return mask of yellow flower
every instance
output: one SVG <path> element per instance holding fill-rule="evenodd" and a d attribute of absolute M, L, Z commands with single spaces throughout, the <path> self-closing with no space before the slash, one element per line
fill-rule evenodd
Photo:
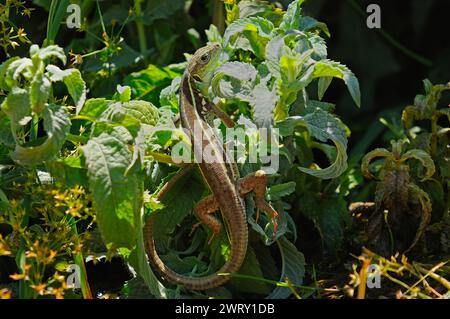
<path fill-rule="evenodd" d="M 0 299 L 10 299 L 12 294 L 12 292 L 10 290 L 6 289 L 0 289 Z"/>

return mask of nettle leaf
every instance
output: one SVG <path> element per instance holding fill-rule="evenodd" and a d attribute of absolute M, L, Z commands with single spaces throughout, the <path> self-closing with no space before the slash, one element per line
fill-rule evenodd
<path fill-rule="evenodd" d="M 341 247 L 344 239 L 344 227 L 350 223 L 350 216 L 347 207 L 346 201 L 341 197 L 335 194 L 319 195 L 312 193 L 307 193 L 300 197 L 298 201 L 299 207 L 303 214 L 313 222 L 321 237 L 325 247 L 334 253 Z"/>
<path fill-rule="evenodd" d="M 130 174 L 125 178 L 125 173 L 131 162 L 132 155 L 127 146 L 132 140 L 132 136 L 124 127 L 116 126 L 90 139 L 86 145 L 82 147 L 83 152 L 86 159 L 90 189 L 93 195 L 98 225 L 104 241 L 109 249 L 125 247 L 131 249 L 136 245 L 136 234 L 141 230 L 136 228 L 135 216 L 140 214 L 143 192 L 143 182 L 137 174 Z"/>
<path fill-rule="evenodd" d="M 242 18 L 235 21 L 226 28 L 223 39 L 224 47 L 228 47 L 235 48 L 237 44 L 241 44 L 238 46 L 242 49 L 252 50 L 251 42 L 256 40 L 257 39 L 265 41 L 269 41 L 274 27 L 273 23 L 266 19 L 261 17 L 252 17 L 248 18 Z M 254 38 L 251 37 L 246 39 L 251 43 L 249 43 L 251 45 L 247 47 L 243 45 L 242 41 L 237 41 L 242 34 L 246 38 L 246 36 L 244 33 L 245 30 L 249 31 L 249 30 L 253 31 L 257 33 L 258 37 Z M 253 45 L 258 45 L 257 43 L 253 43 Z"/>
<path fill-rule="evenodd" d="M 303 4 L 304 0 L 296 0 L 289 4 L 288 8 L 286 12 L 283 17 L 282 21 L 279 27 L 282 30 L 286 32 L 287 31 L 294 29 L 299 29 L 300 25 L 301 15 L 301 5 Z"/>
<path fill-rule="evenodd" d="M 36 113 L 41 113 L 44 109 L 47 103 L 50 94 L 51 88 L 51 83 L 47 76 L 44 72 L 38 72 L 33 79 L 31 83 L 30 90 L 30 97 L 31 109 Z"/>
<path fill-rule="evenodd" d="M 282 265 L 280 281 L 285 282 L 287 278 L 292 284 L 297 285 L 301 285 L 305 274 L 305 262 L 304 255 L 298 251 L 294 244 L 288 241 L 285 237 L 281 237 L 277 242 L 280 252 Z M 270 299 L 284 299 L 289 297 L 292 293 L 290 289 L 286 287 L 276 287 L 270 294 L 267 298 Z"/>
<path fill-rule="evenodd" d="M 254 86 L 257 74 L 257 70 L 251 64 L 240 62 L 227 62 L 217 69 L 213 78 L 211 86 L 214 94 L 223 98 L 247 100 Z"/>
<path fill-rule="evenodd" d="M 145 100 L 156 104 L 158 103 L 161 90 L 171 84 L 172 79 L 181 76 L 181 73 L 176 72 L 172 69 L 168 67 L 160 68 L 154 65 L 149 65 L 146 69 L 136 72 L 132 73 L 125 78 L 125 84 L 131 87 L 134 95 L 138 100 Z"/>
<path fill-rule="evenodd" d="M 260 83 L 253 88 L 251 95 L 248 101 L 252 107 L 253 111 L 254 119 L 256 123 L 259 127 L 270 127 L 273 122 L 273 111 L 279 99 L 279 96 L 277 92 L 277 87 L 273 86 L 272 90 L 269 89 L 265 83 Z"/>
<path fill-rule="evenodd" d="M 12 83 L 7 81 L 7 71 L 8 71 L 11 64 L 16 61 L 19 60 L 19 57 L 13 57 L 3 62 L 0 66 L 0 89 L 6 91 L 10 91 L 14 85 L 14 80 Z"/>
<path fill-rule="evenodd" d="M 22 58 L 14 60 L 8 65 L 4 81 L 5 81 L 7 87 L 12 88 L 15 86 L 17 86 L 19 77 L 22 75 L 28 80 L 31 78 L 32 74 L 30 70 L 33 65 L 32 60 L 28 58 Z"/>
<path fill-rule="evenodd" d="M 125 127 L 135 136 L 140 129 L 141 124 L 147 124 L 145 125 L 155 126 L 159 117 L 159 111 L 152 103 L 145 101 L 133 100 L 125 103 L 117 102 L 110 104 L 105 112 L 101 115 L 100 119 L 111 121 L 122 125 Z"/>
<path fill-rule="evenodd" d="M 86 86 L 85 82 L 82 78 L 80 71 L 77 69 L 73 69 L 62 70 L 58 67 L 54 65 L 49 65 L 46 67 L 50 80 L 53 82 L 63 81 L 66 86 L 70 96 L 71 96 L 75 104 L 76 110 L 76 114 L 79 114 L 86 100 Z"/>
<path fill-rule="evenodd" d="M 17 163 L 21 165 L 28 166 L 38 165 L 44 162 L 53 160 L 57 156 L 63 145 L 69 132 L 71 123 L 67 112 L 62 106 L 51 104 L 42 112 L 44 126 L 47 136 L 46 140 L 40 145 L 36 146 L 23 146 L 17 145 L 12 155 L 12 159 Z"/>
<path fill-rule="evenodd" d="M 178 77 L 174 78 L 169 86 L 165 88 L 161 91 L 160 96 L 159 103 L 160 101 L 160 106 L 170 106 L 172 111 L 176 112 L 177 111 L 179 107 L 178 102 L 178 97 L 177 93 L 179 89 L 181 82 L 181 77 Z"/>
<path fill-rule="evenodd" d="M 30 97 L 27 90 L 15 87 L 11 91 L 3 102 L 1 106 L 3 112 L 9 117 L 12 129 L 14 134 L 16 134 L 17 129 L 27 124 L 31 119 Z"/>
<path fill-rule="evenodd" d="M 106 110 L 111 103 L 114 103 L 114 101 L 108 100 L 104 98 L 94 98 L 92 99 L 88 99 L 81 109 L 78 115 L 80 115 L 90 117 L 94 119 L 99 119 L 101 116 Z"/>
<path fill-rule="evenodd" d="M 324 77 L 333 77 L 341 79 L 345 82 L 350 93 L 357 106 L 360 107 L 361 97 L 358 80 L 355 76 L 346 66 L 334 61 L 328 60 L 321 60 L 314 64 L 314 71 L 310 80 L 317 78 Z M 323 94 L 326 92 L 322 92 L 322 96 Z"/>
<path fill-rule="evenodd" d="M 48 59 L 52 57 L 56 57 L 58 59 L 64 64 L 66 64 L 67 60 L 64 50 L 60 47 L 56 45 L 50 45 L 46 47 L 39 49 L 39 46 L 34 44 L 30 48 L 30 57 L 34 58 L 32 57 L 38 56 L 41 61 Z"/>
<path fill-rule="evenodd" d="M 277 124 L 277 126 L 280 130 L 280 135 L 285 136 L 291 136 L 297 126 L 302 126 L 307 128 L 311 135 L 320 141 L 325 142 L 329 140 L 333 141 L 337 152 L 335 161 L 328 167 L 323 169 L 311 169 L 302 167 L 298 167 L 301 171 L 316 177 L 323 179 L 335 178 L 342 174 L 347 169 L 347 155 L 346 151 L 347 145 L 347 141 L 345 128 L 341 121 L 332 115 L 321 109 L 317 108 L 313 113 L 308 114 L 305 116 L 292 116 Z"/>
<path fill-rule="evenodd" d="M 208 30 L 205 30 L 205 33 L 207 37 L 208 43 L 209 44 L 214 43 L 218 43 L 222 44 L 223 43 L 223 39 L 219 31 L 215 25 L 211 24 Z"/>
<path fill-rule="evenodd" d="M 330 37 L 331 35 L 327 26 L 325 23 L 320 22 L 313 18 L 308 16 L 303 16 L 305 17 L 301 17 L 299 27 L 300 30 L 304 31 L 308 31 L 318 29 L 324 33 L 327 37 Z"/>
<path fill-rule="evenodd" d="M 288 183 L 279 184 L 271 186 L 268 190 L 268 194 L 269 196 L 271 201 L 275 201 L 280 199 L 285 196 L 289 195 L 295 191 L 296 183 L 294 182 L 286 182 Z"/>
<path fill-rule="evenodd" d="M 285 52 L 285 44 L 284 37 L 280 35 L 277 35 L 270 40 L 266 46 L 266 51 L 265 53 L 267 66 L 271 74 L 277 78 L 281 78 L 280 67 L 279 63 L 280 59 Z"/>

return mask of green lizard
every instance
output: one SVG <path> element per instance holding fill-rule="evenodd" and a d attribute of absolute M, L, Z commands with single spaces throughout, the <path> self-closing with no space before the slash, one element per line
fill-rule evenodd
<path fill-rule="evenodd" d="M 191 58 L 181 81 L 180 94 L 180 114 L 182 126 L 190 133 L 193 147 L 203 150 L 207 147 L 212 150 L 208 155 L 195 153 L 195 159 L 200 171 L 212 194 L 206 197 L 196 204 L 194 210 L 198 219 L 212 230 L 213 234 L 221 233 L 222 223 L 212 215 L 216 212 L 220 211 L 227 228 L 231 244 L 231 253 L 229 258 L 226 262 L 216 273 L 203 277 L 191 277 L 180 275 L 166 267 L 158 255 L 155 246 L 152 233 L 154 217 L 149 218 L 144 228 L 146 252 L 153 266 L 170 282 L 182 285 L 189 289 L 202 290 L 213 288 L 223 284 L 229 280 L 230 276 L 218 275 L 222 273 L 235 273 L 240 269 L 246 254 L 248 242 L 248 228 L 244 202 L 242 196 L 252 191 L 255 193 L 255 201 L 258 212 L 263 211 L 270 215 L 274 224 L 274 234 L 276 230 L 276 222 L 277 212 L 265 201 L 266 181 L 265 171 L 260 170 L 249 176 L 239 180 L 239 173 L 235 163 L 229 160 L 224 161 L 221 155 L 230 156 L 224 152 L 223 146 L 215 135 L 210 133 L 210 115 L 214 114 L 223 120 L 226 126 L 233 126 L 233 121 L 222 111 L 204 98 L 219 60 L 220 47 L 217 43 L 199 49 Z M 200 139 L 194 138 L 194 125 L 200 125 L 204 137 Z M 162 197 L 165 192 L 160 192 L 158 197 Z"/>

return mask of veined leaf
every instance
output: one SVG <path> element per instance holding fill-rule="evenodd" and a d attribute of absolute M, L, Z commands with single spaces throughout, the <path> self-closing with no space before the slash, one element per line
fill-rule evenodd
<path fill-rule="evenodd" d="M 41 61 L 54 57 L 58 58 L 63 64 L 66 64 L 66 56 L 64 50 L 60 47 L 56 45 L 50 45 L 46 47 L 40 49 L 38 45 L 33 44 L 30 48 L 30 57 L 33 57 L 32 58 L 36 55 L 38 56 Z"/>
<path fill-rule="evenodd" d="M 93 194 L 98 225 L 104 241 L 108 248 L 123 248 L 133 249 L 137 242 L 137 234 L 142 230 L 137 228 L 135 216 L 140 214 L 143 192 L 143 180 L 136 174 L 130 174 L 125 178 L 125 173 L 131 162 L 132 154 L 128 149 L 127 144 L 131 142 L 132 138 L 130 134 L 124 127 L 116 126 L 107 131 L 102 132 L 99 136 L 91 138 L 87 144 L 82 147 L 86 160 L 90 189 Z"/>
<path fill-rule="evenodd" d="M 30 98 L 31 108 L 34 112 L 39 114 L 43 111 L 48 100 L 51 88 L 51 83 L 47 76 L 44 72 L 38 72 L 33 79 L 31 83 L 30 90 Z"/>
<path fill-rule="evenodd" d="M 298 251 L 296 247 L 284 237 L 281 237 L 277 242 L 280 251 L 282 264 L 281 276 L 280 281 L 283 282 L 287 279 L 294 285 L 302 285 L 303 279 L 305 272 L 305 262 L 304 255 Z M 286 287 L 276 287 L 270 294 L 267 298 L 270 299 L 284 299 L 289 297 L 293 293 L 290 289 Z"/>
<path fill-rule="evenodd" d="M 334 77 L 342 79 L 345 83 L 353 99 L 359 108 L 360 107 L 361 99 L 359 86 L 359 82 L 352 72 L 345 66 L 337 62 L 329 60 L 321 60 L 314 64 L 314 71 L 312 75 L 311 80 L 322 77 Z"/>
<path fill-rule="evenodd" d="M 130 75 L 125 78 L 125 84 L 131 87 L 134 95 L 138 100 L 142 99 L 156 104 L 158 103 L 161 90 L 170 84 L 173 78 L 177 77 L 182 75 L 179 73 L 174 71 L 168 67 L 162 68 L 162 69 L 154 65 L 149 65 L 147 68 L 138 72 L 131 73 Z"/>
<path fill-rule="evenodd" d="M 271 186 L 268 190 L 268 194 L 270 197 L 271 201 L 279 200 L 279 199 L 292 193 L 295 191 L 296 183 L 294 182 L 286 182 L 288 183 L 279 184 Z"/>
<path fill-rule="evenodd" d="M 105 99 L 106 98 L 94 98 L 92 99 L 88 99 L 81 109 L 80 110 L 79 115 L 81 115 L 91 117 L 94 119 L 99 119 L 102 113 L 106 111 L 108 107 L 111 103 L 114 103 L 114 101 Z"/>
<path fill-rule="evenodd" d="M 292 29 L 299 29 L 300 25 L 301 15 L 301 5 L 303 4 L 304 0 L 296 0 L 289 4 L 288 8 L 279 27 L 282 30 L 286 32 Z"/>
<path fill-rule="evenodd" d="M 27 90 L 15 87 L 11 91 L 3 102 L 1 106 L 3 112 L 9 117 L 13 134 L 16 134 L 16 130 L 22 126 L 26 125 L 31 119 L 30 99 L 29 94 Z"/>
<path fill-rule="evenodd" d="M 348 211 L 346 202 L 343 198 L 336 194 L 328 194 L 321 196 L 310 192 L 300 197 L 298 201 L 299 207 L 303 214 L 313 222 L 320 235 L 325 247 L 334 253 L 340 248 L 344 239 L 344 227 L 350 223 L 350 216 Z"/>
<path fill-rule="evenodd" d="M 306 127 L 312 136 L 325 143 L 329 138 L 335 144 L 337 153 L 335 161 L 329 167 L 322 169 L 313 169 L 301 167 L 299 169 L 304 172 L 313 176 L 324 179 L 334 178 L 342 174 L 347 169 L 347 156 L 346 152 L 347 144 L 347 140 L 344 128 L 342 122 L 330 114 L 319 108 L 312 113 L 308 114 L 304 117 L 300 116 L 296 116 L 290 117 L 283 121 L 277 124 L 277 126 L 280 130 L 280 135 L 285 136 L 292 135 L 297 126 L 302 126 Z"/>
<path fill-rule="evenodd" d="M 16 61 L 19 60 L 19 57 L 13 57 L 3 62 L 0 66 L 0 89 L 4 90 L 5 91 L 10 91 L 14 85 L 14 82 L 10 83 L 10 80 L 8 84 L 7 77 L 7 72 L 11 64 Z"/>
<path fill-rule="evenodd" d="M 403 156 L 402 154 L 402 158 L 407 159 L 415 159 L 419 161 L 423 165 L 426 170 L 425 176 L 423 177 L 422 181 L 424 181 L 430 178 L 434 175 L 435 171 L 435 166 L 433 161 L 430 155 L 426 152 L 422 150 L 418 149 L 414 149 L 407 151 Z"/>
<path fill-rule="evenodd" d="M 369 179 L 373 179 L 375 177 L 370 173 L 369 169 L 369 165 L 372 160 L 377 157 L 384 157 L 388 158 L 393 156 L 392 152 L 384 148 L 378 148 L 374 150 L 373 150 L 366 154 L 362 160 L 361 169 L 362 172 L 365 177 Z"/>
<path fill-rule="evenodd" d="M 274 27 L 273 23 L 266 19 L 261 17 L 252 17 L 248 18 L 242 18 L 235 21 L 228 26 L 224 34 L 223 42 L 225 47 L 229 46 L 233 47 L 234 43 L 240 34 L 244 33 L 244 30 L 248 30 L 249 26 L 256 28 L 257 33 L 261 38 L 265 38 L 269 40 Z"/>
<path fill-rule="evenodd" d="M 48 65 L 46 68 L 50 78 L 50 80 L 54 82 L 63 81 L 67 88 L 67 89 L 75 104 L 76 110 L 76 114 L 79 114 L 86 100 L 86 85 L 83 79 L 79 70 L 72 68 L 73 69 L 62 70 L 54 65 Z"/>
<path fill-rule="evenodd" d="M 49 161 L 55 158 L 63 145 L 70 130 L 70 120 L 68 114 L 65 109 L 61 106 L 51 104 L 46 108 L 44 109 L 43 113 L 44 128 L 47 134 L 47 138 L 41 145 L 35 146 L 23 146 L 17 145 L 12 155 L 13 160 L 20 165 L 29 166 L 41 164 L 46 161 Z"/>

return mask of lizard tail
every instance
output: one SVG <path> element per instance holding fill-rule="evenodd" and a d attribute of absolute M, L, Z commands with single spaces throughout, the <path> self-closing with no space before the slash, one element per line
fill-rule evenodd
<path fill-rule="evenodd" d="M 157 270 L 160 274 L 170 282 L 174 284 L 182 285 L 186 288 L 192 290 L 207 290 L 221 285 L 230 280 L 230 276 L 225 274 L 237 272 L 240 268 L 244 260 L 246 253 L 247 245 L 235 245 L 232 239 L 231 248 L 231 256 L 221 268 L 216 272 L 210 275 L 202 277 L 190 277 L 179 274 L 168 268 L 161 259 L 157 253 L 153 236 L 153 229 L 154 217 L 150 216 L 147 221 L 144 228 L 144 240 L 146 252 L 151 263 Z M 240 242 L 244 242 L 247 243 L 247 239 Z M 248 236 L 247 231 L 244 236 Z"/>

